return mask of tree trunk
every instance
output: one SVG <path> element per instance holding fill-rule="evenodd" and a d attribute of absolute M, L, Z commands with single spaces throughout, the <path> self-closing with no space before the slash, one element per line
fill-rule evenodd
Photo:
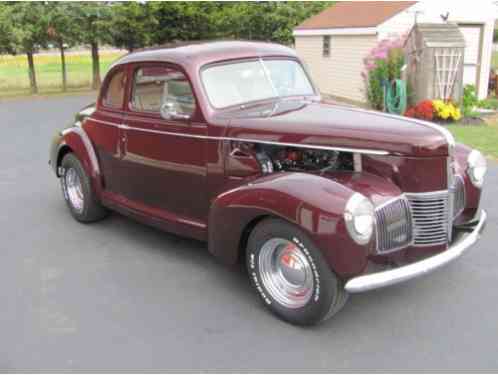
<path fill-rule="evenodd" d="M 99 88 L 101 83 L 100 70 L 99 55 L 98 44 L 97 42 L 93 42 L 92 44 L 91 42 L 92 65 L 93 74 L 92 83 L 92 89 L 96 90 L 97 89 Z"/>
<path fill-rule="evenodd" d="M 67 75 L 66 64 L 64 46 L 62 39 L 59 43 L 60 54 L 61 58 L 62 76 L 62 89 L 64 92 L 67 91 Z"/>
<path fill-rule="evenodd" d="M 34 66 L 33 53 L 34 52 L 30 51 L 26 53 L 27 55 L 29 70 L 29 75 L 30 83 L 31 93 L 36 94 L 38 93 L 38 88 L 36 78 L 35 68 Z"/>

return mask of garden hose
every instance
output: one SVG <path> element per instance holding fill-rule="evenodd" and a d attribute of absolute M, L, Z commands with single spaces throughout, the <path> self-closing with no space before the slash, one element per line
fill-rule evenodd
<path fill-rule="evenodd" d="M 384 83 L 384 106 L 386 111 L 390 113 L 399 114 L 404 114 L 406 110 L 407 104 L 407 95 L 406 82 L 400 79 L 397 79 L 392 82 L 386 80 Z"/>

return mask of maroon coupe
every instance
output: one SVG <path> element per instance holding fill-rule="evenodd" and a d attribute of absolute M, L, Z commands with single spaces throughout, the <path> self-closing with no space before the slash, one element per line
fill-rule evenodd
<path fill-rule="evenodd" d="M 386 114 L 335 105 L 322 99 L 309 74 L 293 50 L 279 45 L 247 42 L 215 42 L 137 52 L 124 56 L 111 67 L 105 79 L 97 102 L 78 113 L 73 124 L 56 135 L 51 146 L 50 164 L 61 182 L 63 194 L 72 215 L 80 222 L 91 222 L 105 218 L 109 208 L 170 232 L 207 241 L 209 252 L 229 265 L 245 258 L 250 280 L 263 302 L 280 317 L 295 324 L 313 324 L 332 316 L 344 305 L 348 295 L 403 282 L 434 270 L 457 258 L 477 241 L 485 225 L 487 215 L 479 206 L 487 160 L 478 152 L 456 143 L 448 130 L 434 124 Z"/>

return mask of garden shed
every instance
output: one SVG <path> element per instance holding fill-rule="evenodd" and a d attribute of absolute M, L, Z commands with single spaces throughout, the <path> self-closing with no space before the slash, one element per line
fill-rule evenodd
<path fill-rule="evenodd" d="M 382 40 L 408 34 L 416 23 L 456 24 L 465 41 L 462 78 L 463 84 L 475 84 L 480 99 L 487 97 L 487 91 L 492 52 L 492 44 L 496 7 L 491 1 L 483 1 L 477 6 L 471 2 L 461 2 L 445 0 L 417 2 L 391 1 L 340 1 L 316 15 L 306 20 L 294 29 L 295 47 L 298 54 L 308 65 L 315 80 L 323 93 L 355 103 L 366 103 L 365 87 L 361 73 L 364 69 L 363 60 L 374 47 Z"/>
<path fill-rule="evenodd" d="M 459 102 L 463 89 L 463 80 L 465 41 L 462 33 L 456 24 L 448 23 L 441 24 L 427 23 L 417 23 L 412 29 L 405 42 L 405 59 L 407 67 L 406 72 L 413 102 L 417 103 L 425 99 L 441 99 L 447 101 Z"/>

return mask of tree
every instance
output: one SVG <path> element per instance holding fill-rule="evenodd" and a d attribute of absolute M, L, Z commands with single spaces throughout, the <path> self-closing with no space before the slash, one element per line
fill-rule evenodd
<path fill-rule="evenodd" d="M 28 62 L 30 85 L 32 93 L 38 92 L 33 54 L 41 47 L 46 47 L 48 38 L 47 32 L 48 26 L 48 21 L 46 13 L 46 7 L 43 3 L 37 2 L 30 3 L 24 2 L 13 2 L 5 5 L 4 11 L 4 15 L 9 18 L 12 26 L 12 30 L 11 47 L 14 53 L 26 53 Z"/>
<path fill-rule="evenodd" d="M 267 22 L 274 26 L 271 32 L 271 40 L 279 42 L 283 44 L 292 44 L 294 40 L 293 35 L 293 29 L 302 22 L 308 18 L 320 12 L 333 4 L 333 2 L 327 1 L 312 1 L 308 2 L 278 2 L 274 4 L 274 8 L 270 14 L 269 12 Z"/>
<path fill-rule="evenodd" d="M 231 37 L 237 39 L 242 39 L 270 41 L 286 44 L 292 44 L 293 40 L 292 32 L 294 27 L 309 17 L 321 11 L 332 4 L 332 2 L 292 2 L 237 2 L 223 3 L 221 10 L 216 15 L 213 20 L 216 24 L 216 28 L 218 37 Z"/>
<path fill-rule="evenodd" d="M 74 27 L 74 5 L 70 3 L 51 2 L 47 4 L 47 13 L 49 26 L 47 31 L 50 39 L 52 39 L 57 45 L 60 51 L 62 72 L 62 83 L 63 91 L 67 91 L 67 73 L 65 57 L 65 49 L 67 45 L 74 45 L 78 40 L 79 33 L 77 27 Z"/>
<path fill-rule="evenodd" d="M 152 32 L 152 44 L 162 44 L 174 41 L 191 40 L 205 40 L 213 38 L 217 36 L 216 24 L 215 20 L 222 10 L 224 6 L 218 2 L 182 2 L 176 1 L 172 2 L 151 2 L 151 10 L 154 16 L 157 21 L 157 25 Z"/>
<path fill-rule="evenodd" d="M 9 16 L 7 7 L 4 3 L 0 3 L 0 54 L 14 54 L 16 49 L 15 48 L 15 39 L 13 29 L 13 25 Z"/>
<path fill-rule="evenodd" d="M 153 30 L 152 43 L 159 44 L 181 40 L 232 39 L 261 40 L 278 42 L 284 44 L 291 44 L 293 40 L 292 32 L 294 27 L 307 18 L 319 12 L 333 3 L 331 2 L 222 2 L 218 1 L 212 2 L 178 2 L 152 2 L 151 7 L 159 26 Z"/>
<path fill-rule="evenodd" d="M 99 45 L 110 41 L 108 26 L 108 22 L 110 19 L 110 6 L 105 3 L 104 2 L 77 2 L 71 3 L 73 19 L 73 26 L 78 34 L 78 40 L 83 43 L 89 45 L 91 49 L 92 61 L 92 88 L 97 90 L 101 83 L 99 51 Z"/>
<path fill-rule="evenodd" d="M 127 2 L 121 2 L 110 5 L 112 10 L 110 19 L 108 22 L 108 28 L 110 32 L 111 43 L 115 46 L 120 48 L 124 48 L 131 52 L 136 49 L 150 45 L 152 38 L 152 31 L 157 27 L 158 23 L 153 13 L 152 8 L 149 3 Z"/>

